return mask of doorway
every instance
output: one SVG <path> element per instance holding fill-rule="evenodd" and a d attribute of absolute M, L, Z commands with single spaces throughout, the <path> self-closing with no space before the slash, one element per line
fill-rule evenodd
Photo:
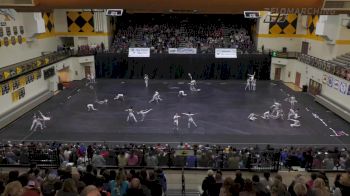
<path fill-rule="evenodd" d="M 83 67 L 85 68 L 85 78 L 89 78 L 86 76 L 90 75 L 91 77 L 91 68 L 92 67 L 88 66 Z"/>
<path fill-rule="evenodd" d="M 302 44 L 301 53 L 307 55 L 308 53 L 309 46 L 309 42 L 307 42 L 303 41 Z"/>
<path fill-rule="evenodd" d="M 301 73 L 297 72 L 296 71 L 295 84 L 296 86 L 300 87 Z"/>
<path fill-rule="evenodd" d="M 281 80 L 281 68 L 275 68 L 275 76 L 274 80 Z"/>

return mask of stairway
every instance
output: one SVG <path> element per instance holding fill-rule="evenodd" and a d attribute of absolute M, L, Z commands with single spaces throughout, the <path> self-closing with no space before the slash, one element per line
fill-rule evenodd
<path fill-rule="evenodd" d="M 346 68 L 350 68 L 350 53 L 346 53 L 346 54 L 338 56 L 335 58 L 329 61 L 330 63 L 341 66 Z"/>

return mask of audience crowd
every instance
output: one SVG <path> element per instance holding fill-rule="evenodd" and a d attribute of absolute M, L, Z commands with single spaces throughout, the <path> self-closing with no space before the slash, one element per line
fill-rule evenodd
<path fill-rule="evenodd" d="M 167 53 L 169 48 L 196 48 L 198 53 L 214 53 L 215 48 L 237 48 L 243 52 L 254 52 L 254 46 L 251 34 L 251 23 L 247 19 L 230 16 L 185 15 L 153 15 L 146 17 L 142 14 L 126 14 L 118 20 L 113 42 L 111 48 L 111 52 L 123 53 L 127 52 L 129 47 L 150 47 L 152 53 Z"/>
<path fill-rule="evenodd" d="M 244 179 L 241 172 L 236 172 L 235 178 L 230 177 L 223 178 L 221 171 L 216 171 L 216 173 L 209 169 L 207 177 L 203 180 L 202 185 L 203 196 L 331 196 L 329 195 L 338 196 L 346 196 L 350 195 L 350 173 L 338 174 L 335 179 L 334 184 L 331 186 L 327 176 L 324 172 L 316 173 L 312 173 L 309 179 L 300 174 L 297 174 L 294 179 L 289 185 L 285 184 L 281 175 L 277 174 L 273 177 L 270 177 L 270 173 L 266 172 L 262 177 L 256 174 L 253 175 L 251 179 L 248 178 Z"/>
<path fill-rule="evenodd" d="M 161 169 L 157 169 L 150 171 L 143 169 L 139 171 L 131 170 L 127 171 L 121 168 L 118 171 L 114 170 L 109 170 L 101 169 L 99 171 L 88 164 L 84 170 L 79 170 L 75 167 L 66 166 L 56 170 L 45 169 L 44 171 L 32 166 L 29 171 L 21 174 L 15 170 L 9 172 L 7 176 L 0 176 L 0 195 L 5 196 L 79 196 L 77 195 L 86 196 L 162 196 L 167 190 L 167 184 L 165 175 Z"/>

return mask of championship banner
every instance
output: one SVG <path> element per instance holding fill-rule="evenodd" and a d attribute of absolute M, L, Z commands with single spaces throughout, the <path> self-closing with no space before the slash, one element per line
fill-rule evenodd
<path fill-rule="evenodd" d="M 328 79 L 328 86 L 331 87 L 333 86 L 333 77 L 329 76 Z"/>
<path fill-rule="evenodd" d="M 337 90 L 338 90 L 339 86 L 339 81 L 337 79 L 333 79 L 333 88 Z"/>
<path fill-rule="evenodd" d="M 197 49 L 195 48 L 169 48 L 168 51 L 169 54 L 197 54 Z"/>
<path fill-rule="evenodd" d="M 340 84 L 340 88 L 339 89 L 342 94 L 346 94 L 347 92 L 347 84 L 345 82 L 341 82 Z"/>
<path fill-rule="evenodd" d="M 215 58 L 237 58 L 237 49 L 233 48 L 216 48 L 215 51 Z"/>
<path fill-rule="evenodd" d="M 150 57 L 150 48 L 129 48 L 128 58 L 129 57 Z"/>

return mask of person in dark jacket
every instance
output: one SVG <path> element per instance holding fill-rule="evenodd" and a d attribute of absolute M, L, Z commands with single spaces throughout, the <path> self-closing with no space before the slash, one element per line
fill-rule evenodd
<path fill-rule="evenodd" d="M 162 188 L 162 187 L 159 181 L 156 177 L 155 173 L 151 171 L 150 173 L 149 171 L 149 179 L 147 183 L 147 187 L 150 189 L 151 193 L 152 196 L 162 196 L 163 193 Z"/>
<path fill-rule="evenodd" d="M 146 196 L 141 188 L 141 184 L 139 179 L 135 178 L 134 178 L 131 180 L 130 187 L 127 191 L 126 196 Z"/>
<path fill-rule="evenodd" d="M 340 189 L 343 196 L 348 195 L 350 195 L 350 172 L 349 172 L 342 174 L 339 181 L 339 185 L 338 185 Z"/>
<path fill-rule="evenodd" d="M 212 170 L 208 170 L 208 176 L 203 180 L 202 185 L 203 195 L 206 196 L 214 196 L 215 194 L 215 187 L 216 181 L 214 177 L 213 178 L 214 172 Z"/>
<path fill-rule="evenodd" d="M 243 191 L 244 186 L 245 182 L 245 181 L 242 177 L 242 173 L 239 171 L 237 171 L 236 174 L 236 178 L 234 179 L 234 183 L 236 183 L 240 185 L 240 191 Z"/>

